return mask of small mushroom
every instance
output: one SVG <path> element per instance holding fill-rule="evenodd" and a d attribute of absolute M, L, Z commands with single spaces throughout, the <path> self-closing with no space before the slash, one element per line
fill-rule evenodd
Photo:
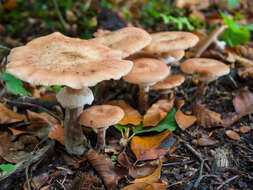
<path fill-rule="evenodd" d="M 127 74 L 131 70 L 133 63 L 130 61 L 121 60 L 121 52 L 119 51 L 113 50 L 103 45 L 91 41 L 68 37 L 63 35 L 56 31 L 55 33 L 42 37 L 33 40 L 26 45 L 12 49 L 8 57 L 8 63 L 5 71 L 12 74 L 16 77 L 29 83 L 35 85 L 44 85 L 48 86 L 53 85 L 61 85 L 65 86 L 61 90 L 57 96 L 59 101 L 65 109 L 66 114 L 63 125 L 64 129 L 64 135 L 65 145 L 68 153 L 80 155 L 84 153 L 87 149 L 87 143 L 85 146 L 85 137 L 82 132 L 82 128 L 77 121 L 82 111 L 85 104 L 90 104 L 93 100 L 92 92 L 87 87 L 96 85 L 98 83 L 104 80 L 114 79 L 116 80 Z"/>
<path fill-rule="evenodd" d="M 94 41 L 102 44 L 113 49 L 122 51 L 123 53 L 123 58 L 124 58 L 138 51 L 139 51 L 146 46 L 151 43 L 151 37 L 146 31 L 139 28 L 133 27 L 127 27 L 111 32 L 105 32 L 101 34 L 101 32 L 99 32 L 96 38 L 91 39 L 91 41 Z"/>
<path fill-rule="evenodd" d="M 147 108 L 148 98 L 149 87 L 157 82 L 162 80 L 169 75 L 170 71 L 169 67 L 167 65 L 160 61 L 156 59 L 150 58 L 140 58 L 133 60 L 134 64 L 134 65 L 132 69 L 128 74 L 123 77 L 124 80 L 130 83 L 137 84 L 139 87 L 139 99 L 138 104 L 139 102 L 139 110 L 142 112 L 146 111 Z"/>
<path fill-rule="evenodd" d="M 152 53 L 156 52 L 157 54 L 166 53 L 172 51 L 179 50 L 183 50 L 187 49 L 196 45 L 199 40 L 199 38 L 195 35 L 189 32 L 177 32 L 173 31 L 175 32 L 160 32 L 152 34 L 151 33 L 152 40 L 150 44 L 143 49 L 143 51 L 150 53 Z"/>
<path fill-rule="evenodd" d="M 155 84 L 151 86 L 150 85 L 150 90 L 158 90 L 160 95 L 164 98 L 168 98 L 168 94 L 171 92 L 174 92 L 173 89 L 179 86 L 184 82 L 185 78 L 184 76 L 180 74 L 175 74 L 177 75 L 171 75 L 167 77 L 163 80 L 158 82 Z"/>
<path fill-rule="evenodd" d="M 97 106 L 93 106 L 84 110 L 80 117 L 79 123 L 85 126 L 91 127 L 92 129 L 96 131 L 98 135 L 97 138 L 97 144 L 96 148 L 103 151 L 106 143 L 105 144 L 105 139 L 106 129 L 112 125 L 117 124 L 124 116 L 124 112 L 121 108 L 117 106 L 107 105 L 99 105 Z"/>

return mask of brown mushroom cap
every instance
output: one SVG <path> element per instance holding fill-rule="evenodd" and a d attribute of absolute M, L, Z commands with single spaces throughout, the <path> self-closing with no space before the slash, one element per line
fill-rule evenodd
<path fill-rule="evenodd" d="M 181 85 L 184 82 L 185 78 L 183 75 L 179 74 L 175 75 L 171 75 L 167 77 L 163 80 L 159 82 L 154 85 L 150 86 L 150 89 L 153 90 L 164 90 L 174 88 Z"/>
<path fill-rule="evenodd" d="M 199 39 L 197 36 L 189 32 L 179 32 L 173 31 L 175 32 L 160 32 L 152 34 L 151 33 L 152 41 L 152 42 L 142 50 L 151 53 L 162 53 L 177 50 L 183 50 L 187 49 L 196 45 Z"/>
<path fill-rule="evenodd" d="M 88 86 L 94 86 L 100 81 L 112 79 L 118 79 L 127 74 L 132 69 L 132 62 L 130 61 L 121 60 L 121 52 L 119 51 L 113 50 L 103 45 L 91 41 L 68 37 L 56 32 L 53 34 L 38 38 L 33 40 L 26 45 L 12 49 L 10 54 L 8 57 L 8 64 L 6 68 L 6 72 L 13 74 L 15 77 L 35 85 L 65 85 L 75 89 L 79 89 Z"/>
<path fill-rule="evenodd" d="M 110 32 L 106 33 L 100 37 L 95 38 L 91 40 L 116 50 L 121 50 L 123 53 L 123 58 L 124 58 L 140 50 L 149 44 L 150 44 L 151 40 L 151 36 L 145 31 L 139 28 L 133 27 L 126 27 L 113 32 Z"/>
<path fill-rule="evenodd" d="M 184 57 L 185 53 L 185 51 L 183 50 L 174 50 L 176 51 L 165 52 L 160 54 L 159 57 L 160 60 L 167 64 L 172 63 L 173 63 L 180 60 Z"/>
<path fill-rule="evenodd" d="M 101 128 L 108 127 L 112 125 L 117 124 L 124 116 L 124 112 L 121 108 L 117 106 L 107 105 L 100 105 L 96 106 L 93 106 L 89 108 L 84 110 L 80 117 L 79 123 L 83 125 L 88 126 L 92 128 Z"/>
<path fill-rule="evenodd" d="M 139 84 L 144 84 L 156 82 L 162 80 L 169 75 L 170 71 L 170 70 L 166 64 L 156 59 L 150 58 L 141 58 L 133 60 L 134 64 L 133 68 L 132 69 L 128 74 L 123 77 L 124 80 L 130 83 Z"/>
<path fill-rule="evenodd" d="M 202 74 L 201 77 L 202 77 L 202 81 L 206 80 L 209 81 L 214 80 L 218 77 L 228 74 L 230 71 L 230 67 L 225 64 L 221 62 L 214 59 L 204 58 L 191 58 L 193 59 L 189 59 L 180 64 L 180 67 L 183 72 L 186 73 L 190 74 L 196 72 Z"/>

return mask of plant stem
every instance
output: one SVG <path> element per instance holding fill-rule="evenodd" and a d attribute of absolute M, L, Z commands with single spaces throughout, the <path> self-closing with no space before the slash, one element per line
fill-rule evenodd
<path fill-rule="evenodd" d="M 57 3 L 56 0 L 53 0 L 54 8 L 55 6 L 56 13 L 60 21 L 64 28 L 65 28 L 66 24 L 66 23 L 60 11 Z"/>

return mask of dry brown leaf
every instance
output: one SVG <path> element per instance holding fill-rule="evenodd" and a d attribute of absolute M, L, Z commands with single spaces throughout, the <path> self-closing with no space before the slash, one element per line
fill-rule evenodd
<path fill-rule="evenodd" d="M 18 130 L 10 127 L 7 128 L 10 130 L 11 130 L 12 134 L 16 136 L 20 135 L 21 134 L 29 134 L 36 135 L 36 133 L 31 131 L 22 130 Z"/>
<path fill-rule="evenodd" d="M 143 190 L 166 190 L 165 185 L 162 183 L 154 183 L 152 184 L 151 184 L 144 188 Z"/>
<path fill-rule="evenodd" d="M 150 184 L 144 182 L 142 183 L 137 183 L 129 185 L 121 189 L 122 190 L 142 190 Z"/>
<path fill-rule="evenodd" d="M 136 165 L 133 166 L 129 168 L 129 175 L 134 178 L 141 178 L 149 175 L 154 172 L 157 167 L 159 164 L 159 160 L 157 160 L 153 161 L 145 162 L 144 164 Z"/>
<path fill-rule="evenodd" d="M 0 103 L 0 124 L 5 124 L 17 122 L 26 121 L 26 119 L 25 115 L 16 113 L 17 112 L 14 112 L 6 107 L 4 104 Z"/>
<path fill-rule="evenodd" d="M 8 10 L 12 10 L 18 7 L 18 2 L 15 0 L 9 0 L 5 1 L 5 3 L 3 5 L 4 8 Z"/>
<path fill-rule="evenodd" d="M 53 126 L 60 123 L 59 122 L 59 121 L 52 116 L 45 112 L 39 113 L 33 112 L 29 110 L 27 110 L 28 117 L 31 123 L 31 126 L 29 126 L 29 129 L 33 130 L 37 130 L 43 128 L 41 127 L 49 126 Z"/>
<path fill-rule="evenodd" d="M 48 135 L 49 138 L 57 140 L 57 141 L 63 145 L 64 145 L 64 130 L 60 124 L 55 124 L 51 129 Z"/>
<path fill-rule="evenodd" d="M 175 115 L 175 119 L 179 127 L 183 130 L 187 129 L 189 127 L 195 123 L 196 121 L 196 117 L 191 115 L 186 115 L 179 109 L 178 109 Z"/>
<path fill-rule="evenodd" d="M 119 123 L 119 124 L 124 125 L 130 124 L 134 125 L 138 125 L 142 121 L 142 117 L 140 113 L 129 105 L 123 100 L 113 100 L 108 102 L 105 104 L 116 105 L 120 107 L 124 110 L 125 114 L 123 118 Z"/>
<path fill-rule="evenodd" d="M 241 139 L 239 135 L 234 131 L 230 130 L 228 130 L 225 132 L 228 137 L 233 140 L 240 141 Z"/>
<path fill-rule="evenodd" d="M 155 171 L 148 176 L 141 178 L 137 178 L 133 181 L 130 183 L 147 183 L 149 184 L 158 182 L 160 178 L 161 171 L 162 165 L 162 161 L 160 160 L 159 164 Z"/>
<path fill-rule="evenodd" d="M 41 189 L 40 187 L 45 184 L 47 184 L 45 183 L 49 180 L 49 176 L 48 173 L 44 172 L 46 173 L 43 173 L 39 175 L 32 177 L 32 179 L 29 179 L 29 183 L 30 183 L 33 189 Z M 24 184 L 24 190 L 29 190 L 28 186 L 28 182 L 27 180 Z"/>
<path fill-rule="evenodd" d="M 248 126 L 243 126 L 239 128 L 240 132 L 244 134 L 245 133 L 247 133 L 252 129 Z"/>
<path fill-rule="evenodd" d="M 242 116 L 253 113 L 253 95 L 248 89 L 242 88 L 244 89 L 240 89 L 239 91 L 236 95 L 233 100 L 233 104 L 236 111 L 238 113 Z"/>
<path fill-rule="evenodd" d="M 219 142 L 217 140 L 211 137 L 201 137 L 203 138 L 199 138 L 197 141 L 198 145 L 201 146 L 209 146 L 217 144 Z"/>
<path fill-rule="evenodd" d="M 117 160 L 120 165 L 126 168 L 130 168 L 132 164 L 131 163 L 128 156 L 125 151 L 123 152 L 122 152 L 118 155 Z"/>
<path fill-rule="evenodd" d="M 143 122 L 143 127 L 154 126 L 156 126 L 167 114 L 172 108 L 174 104 L 174 99 L 169 100 L 167 99 L 162 99 L 153 104 L 147 111 L 148 112 L 144 115 Z"/>
<path fill-rule="evenodd" d="M 13 141 L 12 142 L 11 134 L 10 136 L 8 132 L 0 132 L 0 140 L 1 138 L 0 145 L 0 156 L 5 160 L 12 163 L 17 163 L 28 158 L 30 155 L 30 153 L 33 149 L 34 151 L 35 146 L 39 143 L 35 136 L 28 135 L 22 136 L 17 139 L 19 140 Z"/>
<path fill-rule="evenodd" d="M 138 161 L 139 160 L 148 160 L 160 158 L 167 154 L 167 153 L 172 152 L 174 151 L 176 146 L 178 142 L 176 138 L 172 135 L 171 136 L 171 131 L 168 130 L 164 132 L 156 135 L 150 136 L 138 137 L 140 136 L 134 136 L 131 142 L 131 149 L 134 153 Z"/>
<path fill-rule="evenodd" d="M 108 190 L 113 190 L 117 189 L 118 179 L 119 181 L 120 176 L 115 172 L 115 168 L 113 163 L 112 162 L 105 154 L 101 154 L 94 150 L 90 150 L 84 155 L 88 158 L 87 159 L 95 169 L 102 178 L 104 182 L 104 183 Z"/>

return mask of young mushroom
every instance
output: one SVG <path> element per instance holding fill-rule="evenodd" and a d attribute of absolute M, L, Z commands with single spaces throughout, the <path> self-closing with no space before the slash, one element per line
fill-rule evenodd
<path fill-rule="evenodd" d="M 179 74 L 174 74 L 176 75 L 171 75 L 167 77 L 163 80 L 158 82 L 155 84 L 151 86 L 150 85 L 150 90 L 158 90 L 161 97 L 164 98 L 168 98 L 168 94 L 171 92 L 175 92 L 174 91 L 173 89 L 179 86 L 184 82 L 185 78 L 183 75 Z"/>
<path fill-rule="evenodd" d="M 55 33 L 42 37 L 34 39 L 26 45 L 12 49 L 8 58 L 8 63 L 6 69 L 7 72 L 22 80 L 34 85 L 44 85 L 48 86 L 53 85 L 61 85 L 65 86 L 61 90 L 57 96 L 58 101 L 67 109 L 65 109 L 66 113 L 63 125 L 64 129 L 64 139 L 66 148 L 68 153 L 80 155 L 84 153 L 87 149 L 87 143 L 85 146 L 85 137 L 83 134 L 81 127 L 77 121 L 82 111 L 85 104 L 91 104 L 93 100 L 93 96 L 91 91 L 88 87 L 93 86 L 104 80 L 114 79 L 118 79 L 125 75 L 131 70 L 133 63 L 130 61 L 121 60 L 121 52 L 113 50 L 103 45 L 91 41 L 68 37 L 63 35 L 56 31 Z"/>
<path fill-rule="evenodd" d="M 105 139 L 106 129 L 112 125 L 117 124 L 124 116 L 124 112 L 121 108 L 117 106 L 107 105 L 99 105 L 97 106 L 93 106 L 84 110 L 80 117 L 79 123 L 85 126 L 90 127 L 98 134 L 97 137 L 97 144 L 96 149 L 98 149 L 103 151 L 106 143 L 105 144 Z"/>
<path fill-rule="evenodd" d="M 160 61 L 156 59 L 150 58 L 140 58 L 133 60 L 134 64 L 134 65 L 132 69 L 128 74 L 123 77 L 124 80 L 130 83 L 137 84 L 139 87 L 139 96 L 138 103 L 139 109 L 142 113 L 146 111 L 147 108 L 148 98 L 149 87 L 157 82 L 162 80 L 169 75 L 170 71 L 169 67 L 167 65 Z"/>

